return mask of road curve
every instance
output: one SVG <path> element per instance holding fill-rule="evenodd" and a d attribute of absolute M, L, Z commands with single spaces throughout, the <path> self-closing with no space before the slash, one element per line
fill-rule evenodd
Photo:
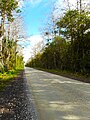
<path fill-rule="evenodd" d="M 38 119 L 41 120 L 90 120 L 90 85 L 89 83 L 85 83 L 81 82 L 68 78 L 42 71 L 33 69 L 34 68 L 25 68 L 25 74 L 28 85 L 32 89 L 32 93 L 35 103 L 36 109 L 38 113 Z"/>

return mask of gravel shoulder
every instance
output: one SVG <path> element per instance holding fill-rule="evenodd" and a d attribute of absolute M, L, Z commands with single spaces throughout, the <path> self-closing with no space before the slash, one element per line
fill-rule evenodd
<path fill-rule="evenodd" d="M 37 120 L 37 118 L 34 107 L 32 96 L 30 92 L 30 90 L 28 90 L 27 82 L 25 78 L 24 71 L 23 71 L 19 74 L 18 78 L 15 78 L 4 90 L 0 92 L 0 120 Z"/>

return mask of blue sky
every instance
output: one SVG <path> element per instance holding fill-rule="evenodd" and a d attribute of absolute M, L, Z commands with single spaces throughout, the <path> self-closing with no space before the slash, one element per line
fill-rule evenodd
<path fill-rule="evenodd" d="M 23 11 L 22 9 L 22 17 L 23 15 L 25 29 L 27 33 L 27 36 L 30 36 L 26 39 L 30 40 L 26 42 L 28 43 L 26 43 L 27 45 L 24 49 L 23 53 L 24 55 L 24 59 L 25 63 L 32 55 L 33 51 L 32 49 L 34 49 L 37 45 L 38 43 L 43 41 L 43 39 L 41 35 L 39 34 L 41 33 L 40 30 L 46 23 L 47 20 L 49 15 L 51 14 L 53 8 L 53 4 L 55 0 L 25 0 L 27 1 L 23 3 L 24 5 L 24 9 L 22 6 Z"/>
<path fill-rule="evenodd" d="M 58 7 L 59 5 L 61 9 L 62 8 L 64 7 L 68 5 L 65 4 L 65 6 L 64 5 L 65 2 L 63 2 L 68 0 L 24 0 L 23 5 L 24 3 L 24 8 L 22 7 L 24 10 L 24 12 L 22 12 L 22 15 L 24 19 L 25 25 L 27 32 L 28 35 L 38 35 L 40 34 L 40 30 L 44 25 L 49 17 L 51 13 L 55 3 L 56 3 Z M 76 0 L 69 0 L 69 3 L 72 5 L 70 6 L 75 6 L 76 2 Z M 90 0 L 85 0 L 83 1 L 88 1 L 89 4 Z M 23 0 L 19 0 L 17 1 L 21 1 Z M 55 14 L 57 14 L 56 12 Z"/>
<path fill-rule="evenodd" d="M 40 42 L 44 41 L 44 40 L 40 34 L 40 32 L 41 34 L 40 29 L 44 27 L 48 20 L 50 16 L 55 2 L 55 5 L 61 7 L 59 8 L 63 8 L 64 3 L 62 2 L 65 0 L 25 0 L 24 2 L 21 0 L 18 0 L 21 6 L 21 7 L 23 10 L 22 15 L 24 20 L 25 26 L 24 24 L 25 28 L 26 33 L 27 31 L 27 36 L 30 36 L 26 38 L 28 39 L 27 45 L 24 49 L 23 51 L 24 59 L 25 62 L 32 56 L 33 50 L 37 45 Z M 69 0 L 71 4 L 72 3 L 76 1 L 77 0 Z M 57 15 L 57 12 L 54 14 Z M 24 7 L 22 6 L 23 4 L 24 6 Z M 21 4 L 20 2 L 21 1 Z"/>
<path fill-rule="evenodd" d="M 47 24 L 47 22 L 50 16 L 55 2 L 55 4 L 59 9 L 58 8 L 60 16 L 61 14 L 60 8 L 61 9 L 65 7 L 66 9 L 67 3 L 67 2 L 66 3 L 62 1 L 67 1 L 68 0 L 23 0 L 25 1 L 21 0 L 16 0 L 19 2 L 19 6 L 23 9 L 22 12 L 23 10 L 22 14 L 24 21 L 25 30 L 26 32 L 28 37 L 25 39 L 28 39 L 27 43 L 25 44 L 27 44 L 23 51 L 24 59 L 25 62 L 31 57 L 33 52 L 32 48 L 34 49 L 36 47 L 38 43 L 44 41 L 41 35 L 40 36 L 40 32 L 41 34 L 40 29 L 44 27 L 45 24 Z M 76 4 L 76 0 L 69 0 L 70 5 L 71 3 L 72 8 L 74 8 Z M 53 12 L 54 16 L 56 16 L 57 18 L 58 15 L 57 11 L 55 11 Z M 85 3 L 90 3 L 90 0 L 84 0 L 88 2 Z"/>
<path fill-rule="evenodd" d="M 52 10 L 54 0 L 30 0 L 32 1 L 28 0 L 29 1 L 25 2 L 25 5 L 23 15 L 24 20 L 25 24 L 25 26 L 27 30 L 28 35 L 35 35 L 40 34 L 40 29 L 44 24 Z"/>

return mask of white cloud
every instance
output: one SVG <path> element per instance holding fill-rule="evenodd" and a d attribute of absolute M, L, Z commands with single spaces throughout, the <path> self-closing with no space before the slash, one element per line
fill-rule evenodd
<path fill-rule="evenodd" d="M 33 54 L 33 50 L 31 49 L 34 49 L 38 43 L 43 42 L 44 42 L 44 39 L 39 35 L 34 35 L 28 38 L 29 42 L 30 40 L 30 45 L 28 45 L 28 46 L 24 48 L 23 53 L 24 57 L 24 61 L 27 62 L 27 61 Z"/>
<path fill-rule="evenodd" d="M 36 5 L 41 3 L 43 1 L 41 0 L 30 0 L 30 2 L 32 5 Z"/>
<path fill-rule="evenodd" d="M 43 8 L 49 5 L 51 6 L 54 2 L 56 0 L 29 0 L 32 6 L 33 7 L 37 7 L 35 6 L 41 5 Z"/>
<path fill-rule="evenodd" d="M 35 36 L 30 36 L 32 37 L 28 38 L 30 41 L 30 43 L 32 47 L 36 44 L 41 41 L 43 41 L 43 38 L 39 35 L 33 35 Z"/>
<path fill-rule="evenodd" d="M 79 4 L 80 0 L 57 0 L 56 3 L 59 5 L 61 5 L 61 3 L 63 7 L 63 4 L 62 4 L 63 2 L 65 6 L 65 4 L 68 5 L 68 1 L 71 8 L 75 8 L 77 4 L 77 1 L 78 1 Z M 82 1 L 81 1 L 83 5 L 90 4 L 90 0 L 84 0 Z"/>
<path fill-rule="evenodd" d="M 66 10 L 68 10 L 70 6 L 70 9 L 74 9 L 77 8 L 77 1 L 79 2 L 80 0 L 56 0 L 55 4 L 55 8 L 56 8 L 53 13 L 53 15 L 55 18 L 56 19 L 62 17 L 64 12 L 66 12 Z M 88 8 L 90 7 L 90 0 L 83 0 L 82 3 L 82 9 L 83 7 L 88 9 L 89 10 Z M 80 6 L 81 5 L 78 6 L 79 8 Z M 68 2 L 69 2 L 69 3 L 68 4 Z M 69 6 L 68 7 L 68 5 L 69 5 Z"/>
<path fill-rule="evenodd" d="M 24 62 L 26 63 L 28 59 L 29 59 L 31 55 L 31 51 L 30 46 L 27 46 L 27 48 L 24 48 L 23 52 L 24 58 Z"/>
<path fill-rule="evenodd" d="M 68 4 L 69 1 L 69 6 L 70 5 L 71 6 L 76 6 L 74 5 L 78 2 L 75 0 L 68 0 L 68 1 L 66 0 L 57 0 L 56 2 L 56 6 L 62 9 L 63 9 L 67 8 Z"/>

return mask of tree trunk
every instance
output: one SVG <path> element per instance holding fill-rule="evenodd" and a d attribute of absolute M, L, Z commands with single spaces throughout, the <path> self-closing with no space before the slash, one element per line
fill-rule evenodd
<path fill-rule="evenodd" d="M 2 35 L 1 36 L 3 37 L 2 42 L 2 54 L 1 52 L 2 56 L 2 63 L 4 67 L 4 70 L 7 71 L 8 70 L 7 67 L 7 51 L 6 47 L 7 49 L 6 41 L 5 28 L 4 30 L 5 20 L 5 14 L 3 12 L 2 16 L 1 25 Z"/>

